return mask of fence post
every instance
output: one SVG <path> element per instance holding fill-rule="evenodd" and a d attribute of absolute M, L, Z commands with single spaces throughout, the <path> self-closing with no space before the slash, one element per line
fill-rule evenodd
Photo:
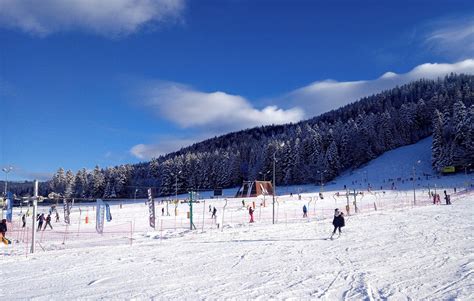
<path fill-rule="evenodd" d="M 69 224 L 66 224 L 66 229 L 64 235 L 63 243 L 61 244 L 65 245 L 65 243 L 68 231 Z"/>
<path fill-rule="evenodd" d="M 163 221 L 161 218 L 160 223 L 160 243 L 162 243 L 163 237 Z"/>
<path fill-rule="evenodd" d="M 130 221 L 130 246 L 132 246 L 133 236 L 133 234 L 132 221 Z"/>
<path fill-rule="evenodd" d="M 25 249 L 26 259 L 28 255 L 29 237 L 28 227 L 26 227 L 26 247 Z"/>
<path fill-rule="evenodd" d="M 203 202 L 203 210 L 202 225 L 202 232 L 204 232 L 205 215 L 206 208 L 205 203 L 205 199 Z"/>

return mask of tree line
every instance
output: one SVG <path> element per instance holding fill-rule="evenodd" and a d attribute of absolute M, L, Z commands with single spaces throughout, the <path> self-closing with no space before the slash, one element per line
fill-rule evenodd
<path fill-rule="evenodd" d="M 169 154 L 142 163 L 103 168 L 97 167 L 91 171 L 81 169 L 75 173 L 60 168 L 49 182 L 46 190 L 60 193 L 66 197 L 141 197 L 145 196 L 147 187 L 153 187 L 155 195 L 173 195 L 176 189 L 181 193 L 194 189 L 228 188 L 241 185 L 243 180 L 270 179 L 274 157 L 276 161 L 275 177 L 277 185 L 305 184 L 331 180 L 345 170 L 355 169 L 384 153 L 398 147 L 414 143 L 433 134 L 432 154 L 434 171 L 439 172 L 443 167 L 452 165 L 461 168 L 474 161 L 473 123 L 474 105 L 474 75 L 451 74 L 436 80 L 420 80 L 373 95 L 311 119 L 292 124 L 265 126 L 235 132 L 203 141 Z"/>

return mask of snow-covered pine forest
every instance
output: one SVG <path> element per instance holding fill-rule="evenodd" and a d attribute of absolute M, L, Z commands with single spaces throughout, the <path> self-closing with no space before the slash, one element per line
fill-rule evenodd
<path fill-rule="evenodd" d="M 443 166 L 455 166 L 461 170 L 474 160 L 474 76 L 452 74 L 436 81 L 423 79 L 374 95 L 308 120 L 293 124 L 258 127 L 228 134 L 201 142 L 147 162 L 103 168 L 97 167 L 89 172 L 85 168 L 74 173 L 60 168 L 49 183 L 43 183 L 40 194 L 45 195 L 53 191 L 67 197 L 140 197 L 145 195 L 147 187 L 154 187 L 155 192 L 160 195 L 174 194 L 176 185 L 179 193 L 194 189 L 209 189 L 234 187 L 239 185 L 245 180 L 261 179 L 265 176 L 270 179 L 274 154 L 276 159 L 276 183 L 280 185 L 305 184 L 331 180 L 345 170 L 357 168 L 387 151 L 405 145 L 414 143 L 433 134 L 432 155 L 433 170 L 438 173 Z M 21 195 L 31 193 L 30 187 L 16 192 Z"/>

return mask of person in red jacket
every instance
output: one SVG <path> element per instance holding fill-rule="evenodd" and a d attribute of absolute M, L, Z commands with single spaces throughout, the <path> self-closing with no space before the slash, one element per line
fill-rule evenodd
<path fill-rule="evenodd" d="M 250 222 L 251 223 L 255 222 L 254 221 L 253 215 L 254 211 L 252 207 L 250 205 L 249 207 Z"/>

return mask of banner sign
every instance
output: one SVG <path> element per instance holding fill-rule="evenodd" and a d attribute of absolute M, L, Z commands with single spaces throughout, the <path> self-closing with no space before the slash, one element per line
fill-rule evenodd
<path fill-rule="evenodd" d="M 454 173 L 455 171 L 455 167 L 453 166 L 446 166 L 442 168 L 442 173 Z"/>
<path fill-rule="evenodd" d="M 149 221 L 150 227 L 155 228 L 155 207 L 154 200 L 152 196 L 152 191 L 150 187 L 148 190 L 148 199 L 149 217 Z"/>
<path fill-rule="evenodd" d="M 64 215 L 64 221 L 66 224 L 70 224 L 70 219 L 71 203 L 65 198 L 63 199 Z"/>
<path fill-rule="evenodd" d="M 107 222 L 108 222 L 112 221 L 112 217 L 109 204 L 107 203 L 105 203 L 106 209 L 106 218 Z"/>
<path fill-rule="evenodd" d="M 100 199 L 97 199 L 96 204 L 96 229 L 97 233 L 101 234 L 103 233 L 104 225 L 105 210 L 105 206 L 104 202 Z"/>
<path fill-rule="evenodd" d="M 6 203 L 7 209 L 6 218 L 8 222 L 12 222 L 13 209 L 13 205 L 14 199 L 13 194 L 10 192 L 8 192 L 7 195 Z"/>

